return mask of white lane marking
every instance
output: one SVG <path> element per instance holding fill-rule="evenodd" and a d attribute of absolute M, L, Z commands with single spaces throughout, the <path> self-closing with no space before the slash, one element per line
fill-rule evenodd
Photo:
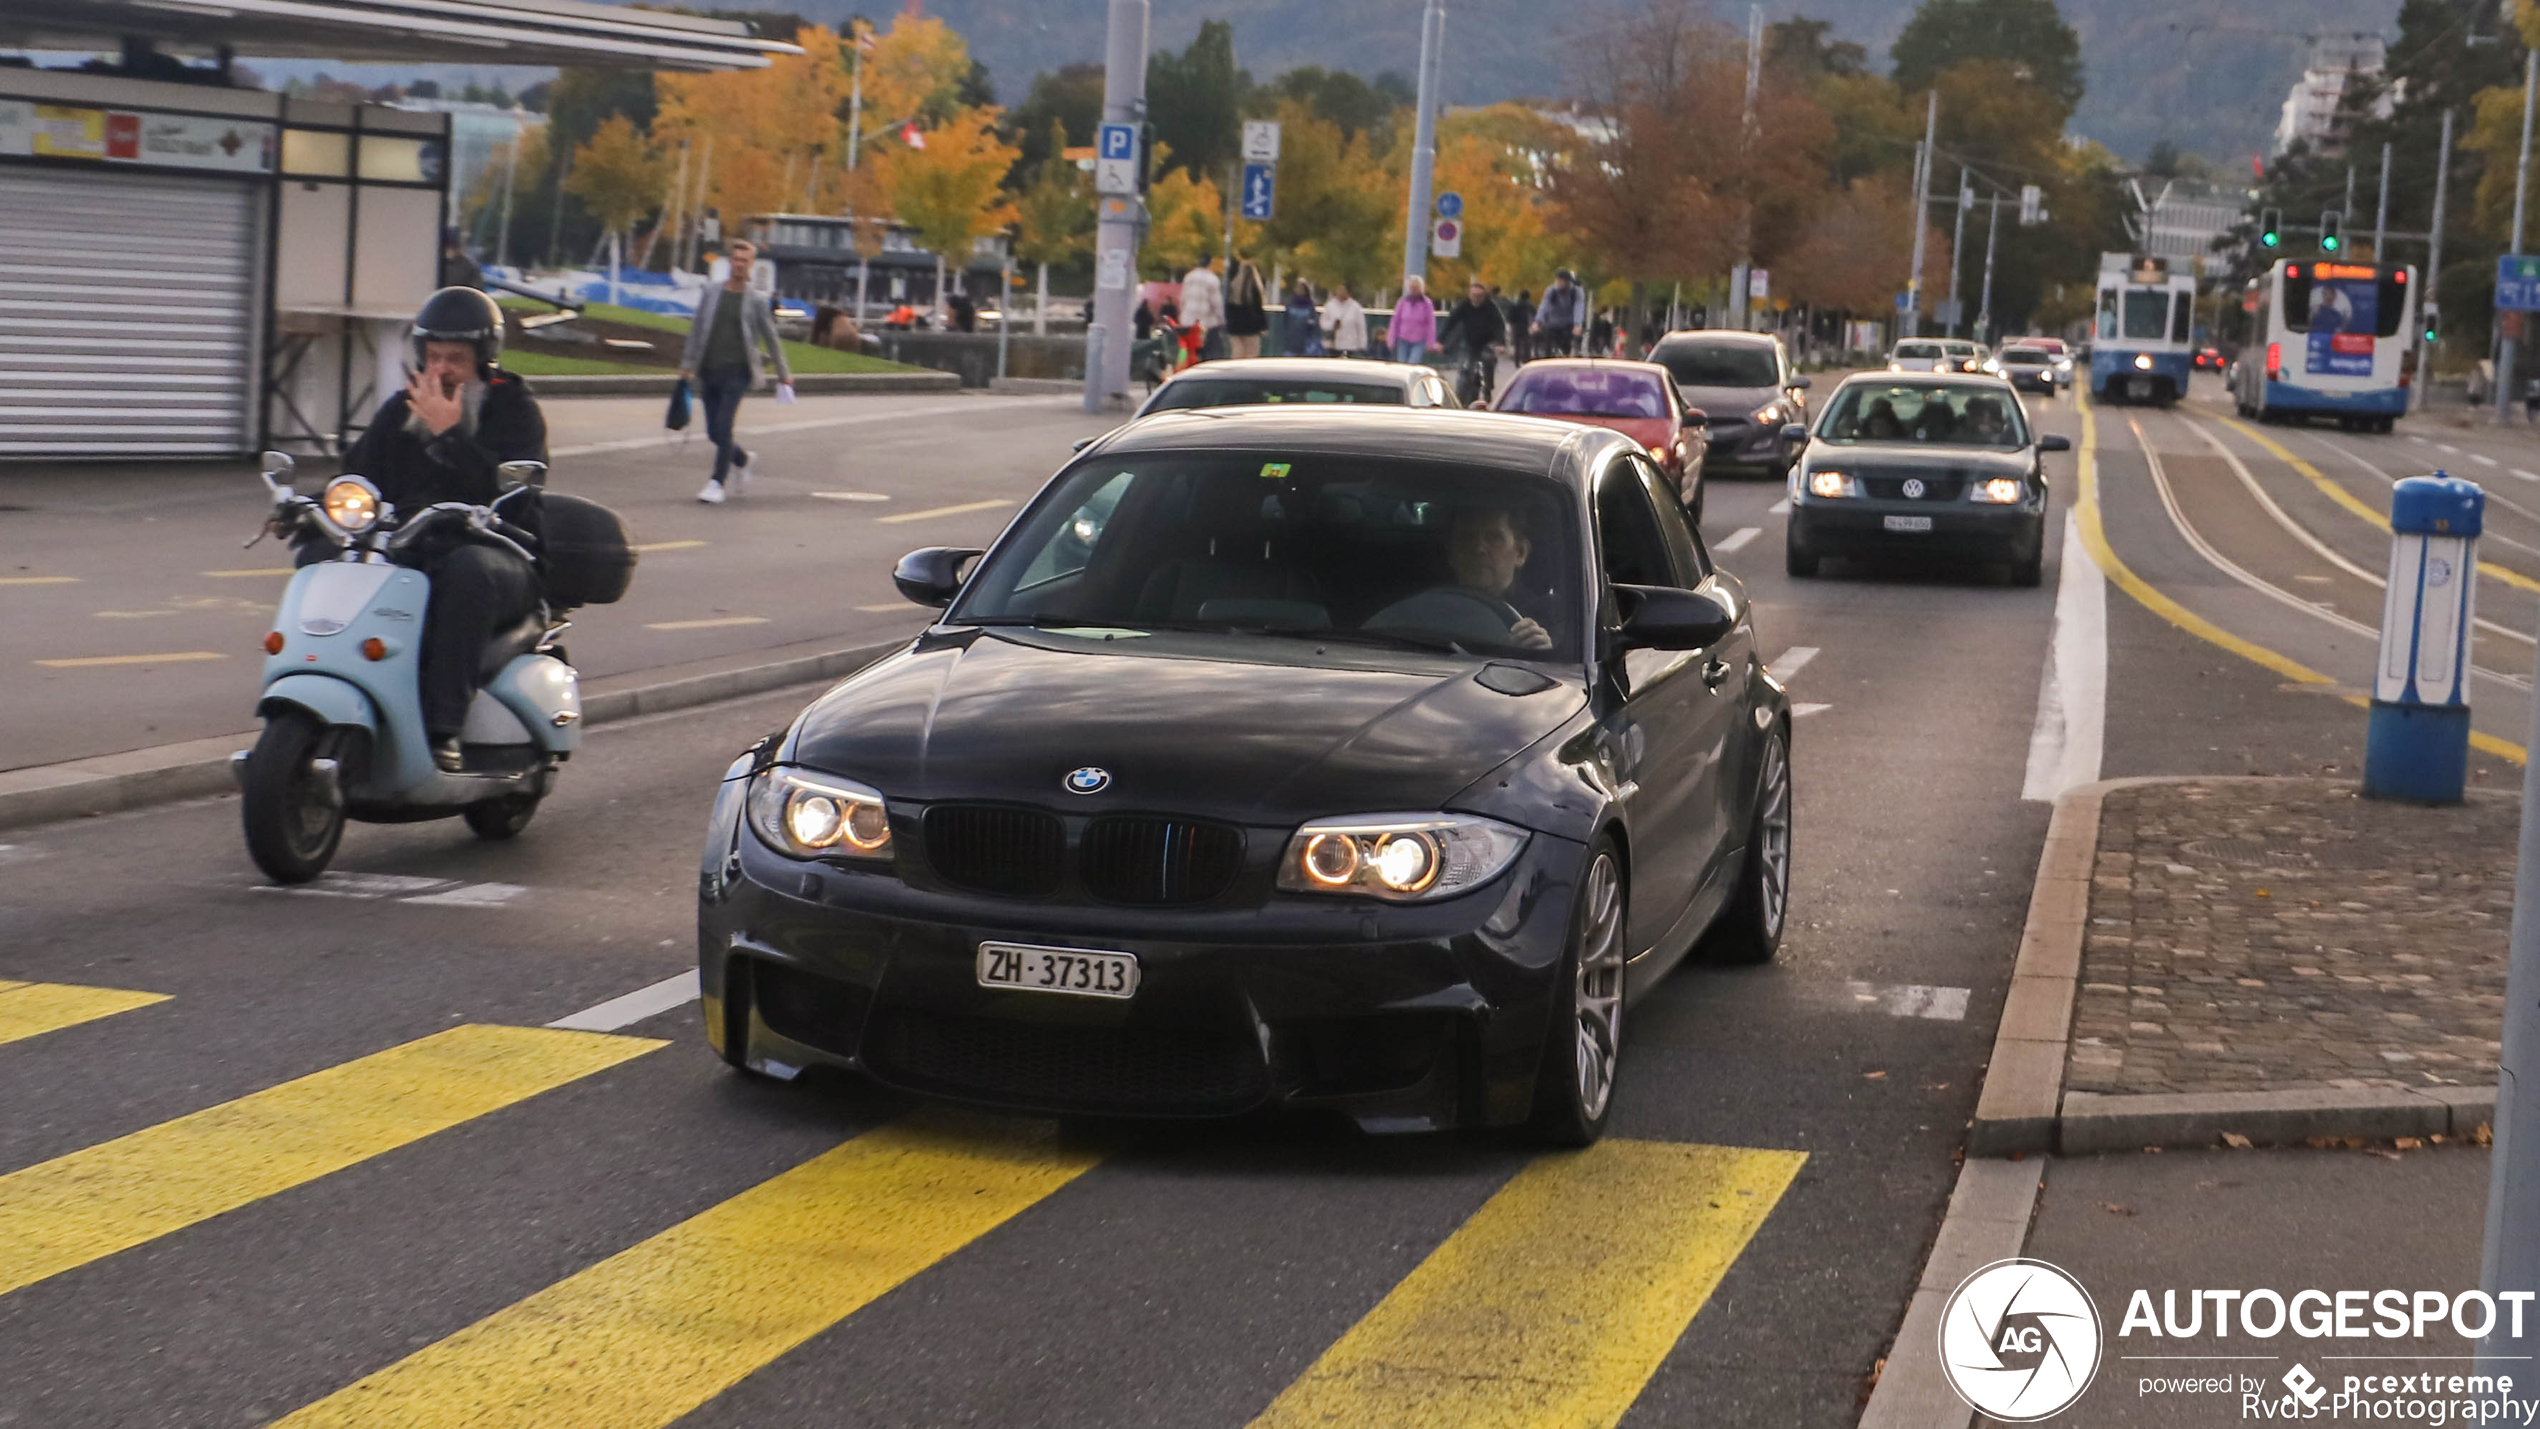
<path fill-rule="evenodd" d="M 6 844 L 0 844 L 0 865 L 5 865 L 35 861 L 46 856 L 45 851 L 25 846 Z"/>
<path fill-rule="evenodd" d="M 644 628 L 657 631 L 685 631 L 724 628 L 770 623 L 770 618 L 754 616 L 723 617 L 649 623 Z"/>
<path fill-rule="evenodd" d="M 2394 484 L 2399 479 L 2396 474 L 2380 466 L 2355 449 L 2331 440 L 2319 433 L 2304 431 L 2301 435 L 2332 454 L 2344 457 L 2384 481 Z M 2486 523 L 2481 542 L 2503 545 L 2540 557 L 2540 547 L 2513 539 L 2497 529 L 2497 523 L 2491 519 Z M 2512 512 L 2528 520 L 2540 522 L 2540 511 L 2507 499 L 2492 488 L 2487 493 L 2487 504 Z"/>
<path fill-rule="evenodd" d="M 939 414 L 957 417 L 987 409 L 1050 403 L 1050 398 L 968 398 L 916 408 L 747 426 L 735 434 L 743 439 L 790 432 L 889 422 L 896 423 L 924 420 Z M 659 436 L 577 444 L 554 448 L 550 457 L 568 457 L 681 445 L 691 439 L 692 434 L 667 434 Z"/>
<path fill-rule="evenodd" d="M 2461 449 L 2449 443 L 2436 443 L 2438 449 L 2450 454 L 2457 455 L 2461 454 Z"/>
<path fill-rule="evenodd" d="M 286 886 L 267 884 L 250 885 L 256 891 L 312 896 L 369 899 L 409 896 L 452 887 L 456 881 L 447 879 L 388 874 L 327 871 L 313 882 Z"/>
<path fill-rule="evenodd" d="M 2108 661 L 2107 650 L 2106 579 L 2080 539 L 2077 515 L 2068 511 L 2062 551 L 2053 630 L 2041 682 L 2021 798 L 2028 801 L 2051 802 L 2067 789 L 2099 780 L 2104 748 Z"/>
<path fill-rule="evenodd" d="M 553 1029 L 612 1032 L 701 998 L 699 973 L 693 968 L 679 974 L 577 1012 L 545 1025 Z"/>
<path fill-rule="evenodd" d="M 2509 473 L 2518 478 L 2528 481 L 2540 482 L 2540 475 L 2521 468 L 2512 468 Z"/>
<path fill-rule="evenodd" d="M 411 897 L 401 900 L 409 904 L 460 907 L 502 907 L 519 895 L 528 891 L 524 886 L 495 882 L 466 884 L 448 891 Z"/>
<path fill-rule="evenodd" d="M 1865 1010 L 1875 1009 L 1894 1016 L 1935 1020 L 1964 1021 L 1971 993 L 1968 988 L 1921 985 L 1878 986 L 1864 981 L 1848 981 L 1844 986 L 1855 1005 Z"/>
<path fill-rule="evenodd" d="M 2407 434 L 2407 440 L 2422 445 L 2431 445 L 2430 439 L 2422 435 L 2416 434 Z"/>
<path fill-rule="evenodd" d="M 893 499 L 886 494 L 860 491 L 815 491 L 807 494 L 819 499 L 847 502 L 885 502 Z"/>
<path fill-rule="evenodd" d="M 1762 534 L 1760 527 L 1745 527 L 1734 531 L 1714 544 L 1711 549 L 1718 554 L 1732 553 L 1744 547 Z"/>
<path fill-rule="evenodd" d="M 1777 515 L 1788 515 L 1792 509 L 1792 501 L 1786 497 L 1768 508 L 1768 514 Z"/>
<path fill-rule="evenodd" d="M 2489 467 L 2495 467 L 2501 465 L 2497 460 L 2487 455 L 2472 453 L 2472 460 Z"/>
<path fill-rule="evenodd" d="M 703 539 L 680 539 L 634 545 L 632 549 L 641 554 L 648 554 L 700 548 L 709 544 Z"/>
<path fill-rule="evenodd" d="M 1793 719 L 1802 718 L 1833 708 L 1831 704 L 1820 702 L 1796 702 L 1792 707 Z"/>
<path fill-rule="evenodd" d="M 2241 479 L 2282 526 L 2315 551 L 2378 588 L 2387 589 L 2384 576 L 2340 558 L 2298 525 L 2259 490 L 2252 475 L 2222 445 L 2209 435 L 2205 438 L 2214 444 L 2234 466 Z M 2395 486 L 2397 478 L 2353 451 L 2322 438 L 2314 437 L 2327 451 L 2344 456 Z M 2534 637 L 2482 616 L 2473 618 L 2477 629 L 2527 645 L 2534 644 Z M 2479 671 L 2518 689 L 2530 689 L 2529 681 L 2499 672 Z M 2531 518 L 2535 514 L 2491 493 L 2489 503 Z M 2484 538 L 2530 550 L 2540 549 L 2522 545 L 2490 529 Z M 2378 640 L 2377 627 L 2367 632 Z"/>
<path fill-rule="evenodd" d="M 1794 678 L 1821 653 L 1819 647 L 1795 646 L 1785 650 L 1768 662 L 1768 669 L 1780 680 L 1787 683 Z"/>
<path fill-rule="evenodd" d="M 910 610 L 911 603 L 904 600 L 886 603 L 861 605 L 852 607 L 857 613 L 875 613 Z"/>

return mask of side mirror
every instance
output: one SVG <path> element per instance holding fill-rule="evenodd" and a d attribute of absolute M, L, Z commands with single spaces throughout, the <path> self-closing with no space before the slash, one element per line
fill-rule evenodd
<path fill-rule="evenodd" d="M 522 460 L 502 463 L 497 467 L 501 484 L 507 489 L 528 486 L 543 487 L 548 469 L 548 464 L 542 461 Z"/>
<path fill-rule="evenodd" d="M 1780 430 L 1781 439 L 1786 443 L 1804 443 L 1808 436 L 1808 429 L 1804 424 L 1790 423 L 1783 426 Z"/>
<path fill-rule="evenodd" d="M 1811 379 L 1803 375 L 1796 375 L 1791 379 L 1789 386 L 1791 390 L 1809 390 L 1812 385 Z"/>
<path fill-rule="evenodd" d="M 1682 425 L 1686 428 L 1707 428 L 1710 419 L 1706 410 L 1688 406 L 1684 411 Z"/>
<path fill-rule="evenodd" d="M 902 557 L 893 570 L 894 585 L 905 598 L 922 606 L 941 608 L 948 606 L 959 591 L 963 582 L 962 565 L 984 553 L 978 548 L 929 547 L 913 551 Z"/>
<path fill-rule="evenodd" d="M 1613 588 L 1623 607 L 1619 636 L 1623 647 L 1668 650 L 1694 650 L 1714 645 L 1734 629 L 1733 613 L 1713 597 L 1695 591 L 1665 587 L 1617 585 Z"/>
<path fill-rule="evenodd" d="M 291 490 L 291 477 L 297 464 L 289 454 L 276 450 L 268 450 L 262 453 L 261 462 L 262 478 L 270 493 L 278 498 Z"/>
<path fill-rule="evenodd" d="M 2065 452 L 2071 449 L 2070 439 L 2060 434 L 2041 434 L 2037 441 L 2038 450 L 2042 453 L 2049 452 Z"/>

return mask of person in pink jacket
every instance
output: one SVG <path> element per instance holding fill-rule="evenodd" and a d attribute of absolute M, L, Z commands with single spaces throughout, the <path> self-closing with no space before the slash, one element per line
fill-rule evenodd
<path fill-rule="evenodd" d="M 1429 352 L 1437 350 L 1435 305 L 1427 294 L 1423 278 L 1415 275 L 1407 277 L 1403 295 L 1396 302 L 1387 333 L 1397 362 L 1421 363 Z"/>

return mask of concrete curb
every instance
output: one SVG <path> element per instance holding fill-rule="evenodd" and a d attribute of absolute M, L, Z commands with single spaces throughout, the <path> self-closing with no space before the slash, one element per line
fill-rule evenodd
<path fill-rule="evenodd" d="M 798 394 L 946 392 L 961 390 L 958 374 L 933 371 L 898 373 L 797 373 L 794 385 Z M 666 399 L 676 383 L 676 374 L 533 375 L 527 379 L 539 397 L 659 395 Z"/>
<path fill-rule="evenodd" d="M 0 773 L 0 830 L 208 796 L 235 788 L 228 766 L 231 754 L 254 743 L 255 730 Z M 908 642 L 903 638 L 666 679 L 660 670 L 597 679 L 584 687 L 585 722 L 595 725 L 703 705 L 784 688 L 841 678 Z"/>
<path fill-rule="evenodd" d="M 2113 790 L 2157 784 L 2290 782 L 2258 776 L 2152 776 L 2107 780 L 2075 787 L 2058 798 L 2041 857 L 2012 980 L 1968 1141 L 1970 1158 L 2049 1153 L 2076 1155 L 2158 1146 L 2209 1147 L 2227 1132 L 2247 1137 L 2252 1144 L 2287 1144 L 2322 1136 L 2381 1138 L 2467 1134 L 2495 1117 L 2495 1087 L 2362 1087 L 2161 1095 L 2066 1092 L 2063 1087 L 2071 1020 L 2079 982 L 2104 795 Z"/>
<path fill-rule="evenodd" d="M 2043 1162 L 1972 1159 L 1964 1161 L 1946 1213 L 1884 1367 L 1858 1422 L 1861 1429 L 1967 1429 L 1975 1413 L 1947 1382 L 1938 1353 L 1938 1334 L 1949 1297 L 1966 1277 L 1986 1264 L 2021 1255 L 2041 1189 Z"/>
<path fill-rule="evenodd" d="M 990 380 L 987 390 L 998 395 L 1041 395 L 1064 396 L 1081 395 L 1085 384 L 1082 379 L 1000 377 Z"/>

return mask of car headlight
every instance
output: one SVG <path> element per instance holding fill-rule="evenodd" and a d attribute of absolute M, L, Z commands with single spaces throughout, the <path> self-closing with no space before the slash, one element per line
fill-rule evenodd
<path fill-rule="evenodd" d="M 1527 832 L 1483 817 L 1443 813 L 1370 815 L 1327 819 L 1304 824 L 1291 838 L 1281 860 L 1277 884 L 1284 891 L 1365 895 L 1399 902 L 1441 898 L 1467 891 L 1495 877 L 1512 862 L 1527 842 Z"/>
<path fill-rule="evenodd" d="M 337 478 L 325 488 L 320 506 L 328 521 L 344 534 L 351 535 L 365 530 L 377 522 L 381 513 L 381 500 L 379 490 L 363 477 L 348 475 Z"/>
<path fill-rule="evenodd" d="M 2011 504 L 2020 501 L 2025 495 L 2024 482 L 2014 478 L 1992 478 L 1975 483 L 1970 489 L 1969 496 L 1973 502 L 1994 504 Z"/>
<path fill-rule="evenodd" d="M 1806 479 L 1807 490 L 1810 495 L 1822 498 L 1847 498 L 1859 495 L 1858 483 L 1848 474 L 1839 470 L 1821 469 L 1809 473 Z"/>
<path fill-rule="evenodd" d="M 1661 463 L 1668 461 L 1670 457 L 1669 451 L 1664 447 L 1652 445 L 1647 449 L 1650 456 Z"/>
<path fill-rule="evenodd" d="M 798 858 L 850 858 L 887 860 L 893 855 L 886 805 L 879 791 L 857 783 L 795 769 L 779 768 L 764 772 L 753 781 L 749 797 L 750 820 L 757 833 L 774 848 Z"/>
<path fill-rule="evenodd" d="M 2001 368 L 1996 360 L 1988 359 L 1981 364 L 1981 371 L 1999 375 Z"/>
<path fill-rule="evenodd" d="M 2137 354 L 2133 360 L 2133 364 L 2138 370 L 2150 371 L 2154 365 L 2152 355 L 2148 354 Z"/>
<path fill-rule="evenodd" d="M 1756 409 L 1751 415 L 1751 421 L 1760 427 L 1776 427 L 1785 423 L 1788 419 L 1785 409 L 1779 403 L 1770 403 Z"/>

